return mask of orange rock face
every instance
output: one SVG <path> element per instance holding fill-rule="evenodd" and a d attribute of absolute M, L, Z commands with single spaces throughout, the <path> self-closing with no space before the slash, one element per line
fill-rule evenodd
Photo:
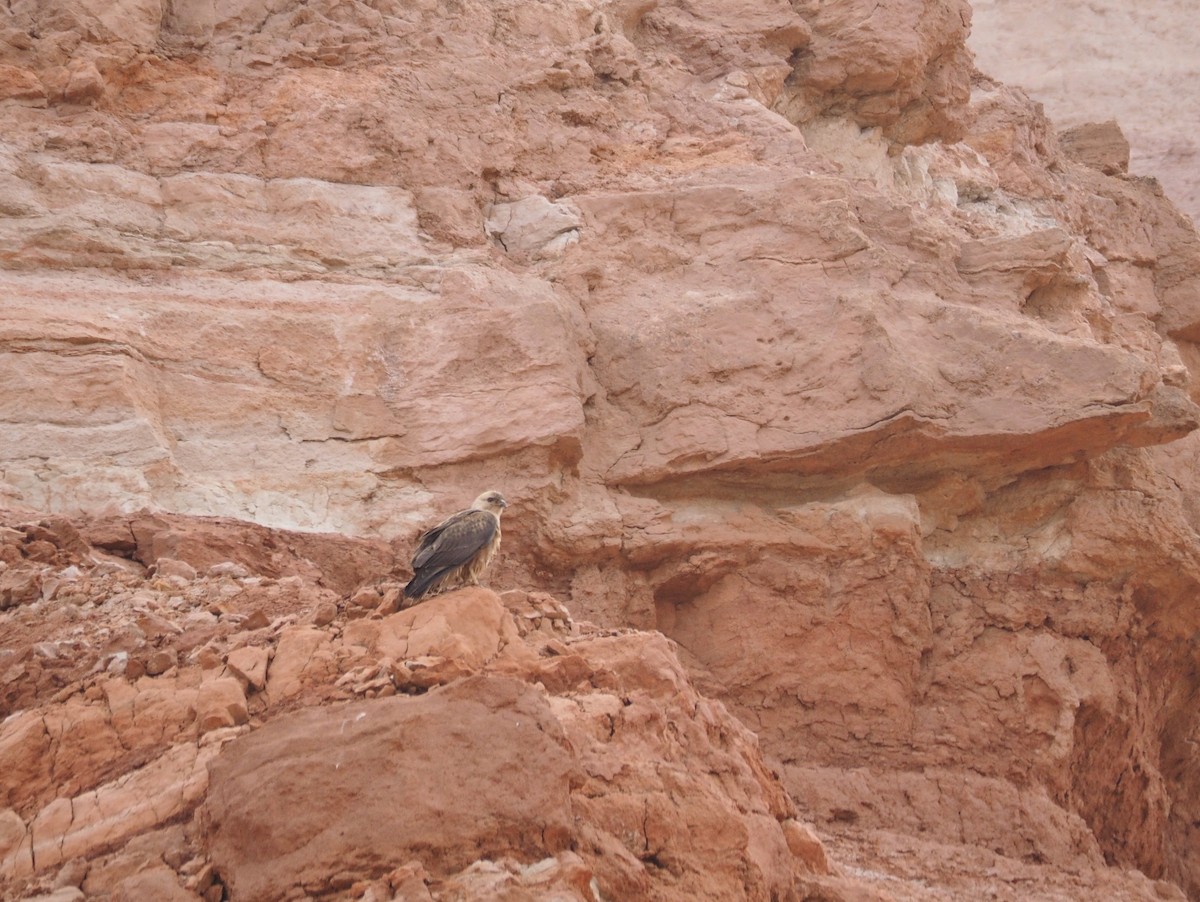
<path fill-rule="evenodd" d="M 73 594 L 40 599 L 5 615 L 6 675 L 24 704 L 0 726 L 0 764 L 8 776 L 0 824 L 0 880 L 18 896 L 63 883 L 111 898 L 180 898 L 285 899 L 303 893 L 340 898 L 482 898 L 497 892 L 533 899 L 795 898 L 800 881 L 837 881 L 817 834 L 800 822 L 788 793 L 762 759 L 756 738 L 719 703 L 697 694 L 671 642 L 660 634 L 575 625 L 562 605 L 546 594 L 465 589 L 391 615 L 364 609 L 345 594 L 334 602 L 341 613 L 323 627 L 301 624 L 321 603 L 293 601 L 287 613 L 258 628 L 247 614 L 282 585 L 313 585 L 304 577 L 265 578 L 244 572 L 266 563 L 249 560 L 242 576 L 199 575 L 190 581 L 148 579 L 83 544 Z M 170 652 L 178 663 L 159 675 L 135 674 L 151 647 Z M 193 648 L 189 624 L 208 624 L 206 643 Z M 6 572 L 51 568 L 23 557 Z M 213 523 L 196 522 L 195 544 L 213 533 Z M 135 586 L 133 605 L 120 599 L 119 586 Z M 64 639 L 67 624 L 83 625 L 72 644 Z M 8 513 L 18 532 L 39 529 Z M 174 518 L 174 530 L 186 534 L 189 520 Z M 282 544 L 285 535 L 258 531 Z M 265 663 L 265 682 L 252 678 Z"/>
<path fill-rule="evenodd" d="M 1129 143 L 1112 125 L 1076 126 L 1059 136 L 1035 103 L 972 70 L 963 0 L 856 2 L 223 2 L 52 0 L 0 9 L 0 374 L 0 495 L 10 507 L 0 527 L 0 878 L 7 893 L 252 900 L 313 894 L 348 899 L 1045 898 L 1200 898 L 1195 642 L 1200 563 L 1196 425 L 1200 424 L 1200 239 L 1152 182 L 1129 175 Z M 492 584 L 396 610 L 416 532 L 492 486 L 511 500 Z"/>

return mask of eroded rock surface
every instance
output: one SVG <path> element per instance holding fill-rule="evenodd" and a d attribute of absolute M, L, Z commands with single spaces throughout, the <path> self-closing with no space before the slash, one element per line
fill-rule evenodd
<path fill-rule="evenodd" d="M 0 329 L 0 493 L 15 508 L 0 535 L 0 650 L 5 711 L 0 859 L 13 891 L 261 896 L 283 879 L 240 859 L 238 802 L 237 775 L 269 742 L 379 698 L 398 724 L 426 706 L 466 706 L 486 724 L 519 708 L 547 728 L 532 748 L 551 757 L 557 832 L 535 837 L 527 820 L 403 854 L 365 843 L 351 874 L 313 866 L 300 888 L 359 898 L 470 898 L 481 893 L 658 898 L 974 894 L 1161 898 L 1200 891 L 1194 649 L 1200 540 L 1196 493 L 1200 240 L 1154 183 L 1130 175 L 1124 138 L 1109 125 L 1057 131 L 1033 101 L 971 69 L 966 3 L 488 2 L 51 2 L 0 9 L 0 287 L 6 302 Z M 502 558 L 488 575 L 508 601 L 469 591 L 397 611 L 414 533 L 493 485 L 510 499 Z M 337 842 L 298 828 L 288 842 L 334 860 Z M 362 766 L 380 768 L 391 752 L 371 739 Z M 295 741 L 298 772 L 318 765 Z"/>
<path fill-rule="evenodd" d="M 1156 0 L 1135 10 L 1115 0 L 1093 0 L 1087 3 L 1065 2 L 1049 7 L 1023 0 L 976 0 L 971 44 L 982 70 L 1030 93 L 1063 128 L 1116 119 L 1131 135 L 1133 172 L 1161 179 L 1168 195 L 1195 221 L 1200 221 L 1200 184 L 1195 171 L 1200 142 L 1192 125 L 1200 111 L 1200 95 L 1190 77 L 1194 67 L 1193 46 L 1197 33 L 1191 7 L 1183 0 Z"/>
<path fill-rule="evenodd" d="M 27 537 L 5 572 L 75 570 L 42 597 L 1 615 L 6 685 L 14 687 L 0 731 L 0 764 L 7 775 L 0 817 L 0 880 L 14 899 L 68 881 L 93 897 L 188 897 L 283 900 L 299 893 L 346 899 L 471 898 L 502 891 L 533 899 L 796 898 L 799 881 L 839 881 L 820 843 L 760 754 L 757 739 L 719 703 L 694 690 L 670 640 L 660 634 L 582 626 L 549 594 L 465 589 L 396 613 L 361 606 L 362 587 L 339 594 L 316 586 L 319 576 L 252 577 L 265 561 L 250 560 L 237 577 L 220 565 L 190 579 L 148 577 L 90 547 L 59 517 L 56 532 L 7 512 L 14 533 L 57 536 L 55 561 L 33 561 Z M 212 523 L 174 518 L 174 528 L 199 544 L 217 537 Z M 257 619 L 280 588 L 294 588 L 285 614 Z M 316 610 L 331 599 L 338 613 L 322 627 L 313 622 Z M 176 663 L 155 675 L 142 662 L 163 653 Z M 113 590 L 138 582 L 135 603 Z M 261 685 L 248 676 L 265 663 Z"/>

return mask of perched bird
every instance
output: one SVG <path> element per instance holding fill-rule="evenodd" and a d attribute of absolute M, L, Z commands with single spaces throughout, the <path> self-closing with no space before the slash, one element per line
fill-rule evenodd
<path fill-rule="evenodd" d="M 457 583 L 477 586 L 479 578 L 498 549 L 501 541 L 500 514 L 508 505 L 500 492 L 489 490 L 478 496 L 470 508 L 454 514 L 436 526 L 422 534 L 413 558 L 413 577 L 404 590 L 405 597 L 414 603 L 431 593 L 436 593 Z"/>

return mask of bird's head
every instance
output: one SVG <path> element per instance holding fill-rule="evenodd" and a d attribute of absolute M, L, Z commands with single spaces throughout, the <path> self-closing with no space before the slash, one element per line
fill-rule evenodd
<path fill-rule="evenodd" d="M 473 509 L 490 511 L 498 516 L 508 505 L 500 492 L 494 490 L 490 490 L 483 493 L 476 498 L 472 505 Z"/>

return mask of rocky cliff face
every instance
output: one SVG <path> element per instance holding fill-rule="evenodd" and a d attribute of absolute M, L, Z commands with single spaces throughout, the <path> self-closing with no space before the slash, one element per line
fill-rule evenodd
<path fill-rule="evenodd" d="M 1168 196 L 1195 221 L 1200 221 L 1200 179 L 1196 175 L 1200 143 L 1194 125 L 1200 115 L 1200 91 L 1196 91 L 1194 47 L 1198 36 L 1192 6 L 1184 0 L 1152 0 L 1135 8 L 1114 0 L 1067 1 L 1048 6 L 1024 0 L 975 0 L 971 44 L 979 70 L 1030 92 L 1061 128 L 1116 119 L 1129 134 L 1132 171 L 1160 179 Z"/>
<path fill-rule="evenodd" d="M 137 897 L 143 880 L 214 898 L 340 897 L 689 898 L 1029 896 L 1200 897 L 1197 672 L 1200 511 L 1196 503 L 1200 240 L 1153 183 L 1128 176 L 1128 144 L 1109 126 L 1057 133 L 1035 103 L 972 70 L 966 2 L 359 2 L 17 2 L 0 12 L 0 86 L 7 126 L 0 145 L 3 396 L 0 479 L 13 507 L 3 560 L 6 772 L 23 774 L 8 798 L 1 852 L 9 886 Z M 396 614 L 394 588 L 416 530 L 491 486 L 512 501 L 493 585 L 517 594 L 462 593 Z M 403 817 L 365 787 L 413 801 Z M 525 615 L 547 638 L 522 636 Z"/>

